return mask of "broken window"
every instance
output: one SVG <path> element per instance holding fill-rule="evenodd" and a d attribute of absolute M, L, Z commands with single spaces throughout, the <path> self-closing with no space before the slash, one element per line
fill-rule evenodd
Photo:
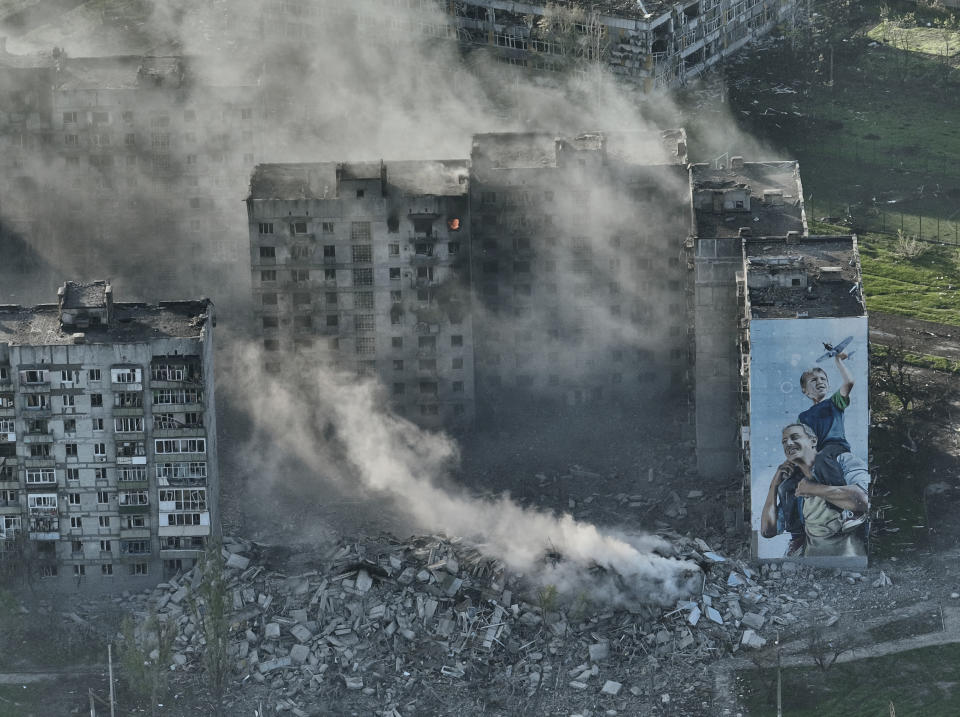
<path fill-rule="evenodd" d="M 30 457 L 48 457 L 51 455 L 50 450 L 50 444 L 30 444 Z M 68 443 L 66 446 L 66 455 L 69 457 L 76 457 L 77 453 L 77 444 L 73 443 Z"/>
<path fill-rule="evenodd" d="M 114 407 L 121 408 L 139 408 L 143 406 L 143 395 L 139 392 L 118 392 L 113 394 L 114 398 Z"/>
<path fill-rule="evenodd" d="M 432 371 L 436 370 L 436 359 L 428 359 L 422 358 L 418 360 L 418 366 L 419 370 L 424 371 Z"/>
<path fill-rule="evenodd" d="M 66 479 L 68 482 L 79 481 L 79 468 L 66 468 Z"/>
<path fill-rule="evenodd" d="M 262 282 L 275 282 L 277 277 L 276 270 L 264 270 L 260 272 L 260 277 Z"/>
<path fill-rule="evenodd" d="M 372 263 L 372 245 L 369 244 L 351 245 L 352 259 L 353 263 Z"/>
<path fill-rule="evenodd" d="M 459 253 L 460 249 L 460 242 L 448 242 L 447 247 L 449 255 L 455 255 Z"/>
<path fill-rule="evenodd" d="M 462 393 L 464 390 L 464 381 L 452 381 L 452 393 Z"/>
<path fill-rule="evenodd" d="M 401 271 L 400 267 L 389 267 L 389 280 L 401 280 Z"/>
<path fill-rule="evenodd" d="M 260 246 L 259 249 L 259 255 L 261 259 L 276 259 L 276 248 L 273 246 Z"/>
<path fill-rule="evenodd" d="M 335 226 L 333 222 L 321 222 L 321 228 L 323 233 L 333 233 L 335 229 Z"/>
<path fill-rule="evenodd" d="M 404 361 L 400 359 L 393 359 L 393 371 L 403 371 L 404 367 Z"/>
<path fill-rule="evenodd" d="M 354 327 L 356 332 L 361 333 L 367 333 L 375 331 L 375 318 L 373 314 L 354 315 Z"/>
<path fill-rule="evenodd" d="M 118 493 L 118 506 L 144 506 L 149 504 L 148 491 L 122 491 Z"/>
<path fill-rule="evenodd" d="M 177 439 L 155 439 L 155 453 L 160 454 L 199 453 L 206 453 L 206 443 L 204 438 L 179 438 Z"/>
<path fill-rule="evenodd" d="M 40 469 L 28 469 L 26 473 L 26 484 L 41 484 L 56 483 L 56 478 L 55 469 L 51 468 L 44 468 Z"/>
<path fill-rule="evenodd" d="M 463 335 L 454 335 L 450 337 L 452 347 L 463 347 Z"/>
<path fill-rule="evenodd" d="M 312 302 L 312 298 L 310 293 L 306 292 L 298 292 L 293 294 L 293 304 L 298 307 L 303 306 L 309 306 Z"/>
<path fill-rule="evenodd" d="M 142 482 L 147 480 L 146 467 L 144 466 L 122 466 L 117 469 L 118 482 Z"/>
<path fill-rule="evenodd" d="M 463 358 L 458 357 L 452 359 L 452 369 L 459 370 L 463 368 Z"/>
<path fill-rule="evenodd" d="M 289 226 L 290 230 L 290 234 L 294 235 L 307 234 L 307 223 L 304 221 L 299 221 L 297 222 L 292 222 Z"/>
<path fill-rule="evenodd" d="M 392 387 L 392 391 L 394 395 L 400 395 L 404 394 L 405 390 L 405 383 L 393 383 Z"/>
<path fill-rule="evenodd" d="M 353 275 L 353 286 L 373 286 L 373 269 L 354 269 L 352 273 Z"/>
<path fill-rule="evenodd" d="M 373 292 L 358 292 L 355 296 L 356 301 L 355 308 L 358 309 L 366 309 L 370 310 L 374 309 L 374 296 Z"/>
<path fill-rule="evenodd" d="M 259 223 L 259 234 L 264 235 L 274 234 L 274 225 L 271 221 L 266 223 Z"/>
<path fill-rule="evenodd" d="M 326 327 L 337 327 L 339 324 L 339 316 L 335 314 L 331 314 L 326 316 Z"/>
<path fill-rule="evenodd" d="M 261 296 L 261 301 L 262 305 L 267 306 L 276 306 L 278 302 L 277 293 L 263 293 Z"/>
<path fill-rule="evenodd" d="M 291 271 L 291 278 L 293 282 L 298 283 L 308 282 L 310 273 L 308 269 L 295 269 Z"/>
<path fill-rule="evenodd" d="M 116 417 L 114 420 L 114 432 L 143 432 L 143 417 Z"/>
<path fill-rule="evenodd" d="M 420 411 L 421 415 L 426 416 L 436 416 L 439 412 L 439 408 L 437 404 L 424 404 L 420 406 Z"/>
<path fill-rule="evenodd" d="M 102 394 L 98 393 L 94 393 L 90 395 L 91 405 L 92 408 L 101 407 L 103 406 L 103 399 Z"/>
<path fill-rule="evenodd" d="M 359 222 L 351 222 L 351 242 L 369 242 L 371 238 L 371 223 L 367 221 L 363 221 Z"/>

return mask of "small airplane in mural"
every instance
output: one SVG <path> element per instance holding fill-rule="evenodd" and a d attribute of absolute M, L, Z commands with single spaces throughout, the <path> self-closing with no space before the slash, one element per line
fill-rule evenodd
<path fill-rule="evenodd" d="M 849 336 L 834 346 L 826 342 L 822 344 L 827 351 L 815 361 L 818 363 L 843 353 L 847 345 L 851 342 L 854 337 Z M 855 351 L 846 352 L 846 357 L 849 358 Z"/>

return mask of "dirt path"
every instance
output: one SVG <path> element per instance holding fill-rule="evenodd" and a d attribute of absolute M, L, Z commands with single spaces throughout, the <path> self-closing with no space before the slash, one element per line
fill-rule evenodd
<path fill-rule="evenodd" d="M 888 346 L 896 346 L 901 339 L 908 350 L 920 353 L 960 360 L 960 327 L 879 312 L 871 312 L 869 318 L 871 342 Z"/>

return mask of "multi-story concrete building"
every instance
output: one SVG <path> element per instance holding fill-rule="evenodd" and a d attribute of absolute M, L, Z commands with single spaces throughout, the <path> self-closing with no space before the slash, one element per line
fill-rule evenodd
<path fill-rule="evenodd" d="M 190 566 L 205 548 L 207 539 L 219 531 L 217 452 L 213 372 L 213 306 L 208 300 L 148 304 L 114 303 L 111 285 L 103 281 L 86 284 L 68 282 L 60 289 L 57 304 L 28 307 L 0 305 L 0 540 L 7 566 L 25 568 L 55 587 L 85 586 L 95 590 L 151 584 Z"/>
<path fill-rule="evenodd" d="M 678 130 L 659 133 L 609 132 L 563 137 L 545 133 L 476 135 L 471 156 L 470 206 L 478 396 L 486 407 L 514 410 L 537 397 L 573 404 L 631 404 L 670 391 L 682 396 L 688 384 L 688 334 L 684 326 L 688 299 L 686 245 L 688 229 L 685 132 Z"/>
<path fill-rule="evenodd" d="M 245 178 L 262 153 L 264 114 L 258 95 L 259 76 L 230 71 L 228 63 L 220 73 L 204 73 L 207 63 L 189 57 L 127 56 L 76 58 L 56 50 L 52 55 L 24 57 L 8 54 L 0 44 L 0 158 L 0 244 L 15 272 L 7 286 L 21 296 L 31 294 L 44 267 L 68 265 L 80 275 L 107 272 L 120 276 L 126 288 L 158 294 L 171 287 L 219 286 L 219 291 L 245 294 L 246 271 L 238 275 L 236 232 L 243 229 L 234 209 Z M 176 256 L 194 256 L 201 260 L 188 263 L 169 260 Z M 123 236 L 138 236 L 137 242 L 118 242 Z M 50 196 L 64 198 L 51 203 Z"/>
<path fill-rule="evenodd" d="M 736 424 L 729 419 L 737 411 L 740 374 L 736 336 L 739 317 L 736 277 L 742 266 L 741 238 L 745 236 L 806 236 L 807 228 L 798 163 L 794 161 L 744 162 L 742 157 L 731 157 L 728 165 L 720 167 L 698 164 L 690 165 L 690 182 L 695 281 L 695 302 L 691 318 L 695 339 L 694 373 L 698 467 L 701 475 L 711 477 L 733 476 L 740 470 L 740 456 Z"/>
<path fill-rule="evenodd" d="M 258 17 L 248 16 L 244 26 L 258 28 L 259 39 L 284 42 L 313 41 L 319 31 L 348 28 L 371 42 L 446 41 L 459 44 L 466 53 L 490 53 L 496 62 L 539 73 L 583 72 L 599 65 L 648 92 L 681 86 L 752 41 L 769 33 L 779 23 L 793 23 L 797 13 L 806 7 L 794 0 L 682 0 L 674 3 L 661 0 L 562 0 L 558 2 L 501 0 L 357 0 L 348 6 L 335 0 L 291 0 L 264 4 Z"/>
<path fill-rule="evenodd" d="M 255 317 L 270 368 L 281 368 L 294 355 L 359 374 L 377 376 L 389 389 L 395 409 L 428 426 L 455 426 L 470 423 L 474 413 L 472 320 L 467 292 L 470 247 L 467 164 L 466 160 L 329 164 L 259 165 L 253 175 L 247 200 Z"/>
<path fill-rule="evenodd" d="M 469 424 L 476 402 L 493 411 L 535 405 L 539 400 L 570 405 L 633 403 L 669 392 L 687 395 L 690 337 L 685 321 L 692 299 L 689 260 L 685 133 L 681 130 L 658 133 L 595 133 L 568 138 L 542 133 L 477 135 L 470 160 L 324 164 L 260 165 L 252 176 L 248 209 L 255 316 L 269 367 L 279 368 L 300 353 L 316 361 L 378 376 L 404 414 L 430 427 Z"/>

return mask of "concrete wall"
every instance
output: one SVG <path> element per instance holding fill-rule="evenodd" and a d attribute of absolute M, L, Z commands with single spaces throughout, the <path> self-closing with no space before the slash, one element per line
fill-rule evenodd
<path fill-rule="evenodd" d="M 29 500 L 31 496 L 57 496 L 57 525 L 48 525 L 26 544 L 38 567 L 44 556 L 57 564 L 57 575 L 42 577 L 38 584 L 44 589 L 106 591 L 152 586 L 177 570 L 175 560 L 188 569 L 203 548 L 165 549 L 167 538 L 219 535 L 217 448 L 213 380 L 212 335 L 209 321 L 200 338 L 164 338 L 140 343 L 9 346 L 12 380 L 8 385 L 15 398 L 18 476 L 15 483 L 0 483 L 0 488 L 16 487 L 20 494 L 19 505 L 0 506 L 0 514 L 21 514 L 23 532 L 30 534 Z M 205 491 L 206 506 L 189 513 L 199 515 L 201 525 L 160 526 L 160 490 L 184 487 L 158 478 L 156 467 L 161 462 L 206 463 L 206 478 L 190 487 Z M 170 357 L 169 363 L 192 356 L 201 364 L 201 376 L 191 382 L 153 380 L 150 366 L 159 356 Z M 199 438 L 206 441 L 204 453 L 157 454 L 157 439 Z M 202 401 L 189 404 L 155 405 L 154 391 L 183 388 L 203 390 Z M 182 422 L 185 412 L 202 413 L 202 428 L 155 429 L 154 413 L 171 412 Z M 140 383 L 114 383 L 112 369 L 139 370 Z M 21 370 L 36 369 L 47 371 L 45 383 L 27 385 L 21 381 Z M 143 400 L 142 408 L 115 406 L 116 394 L 138 394 Z M 54 470 L 55 480 L 28 484 L 28 471 Z M 146 541 L 150 552 L 131 555 L 123 550 L 131 541 Z M 29 395 L 45 396 L 47 409 L 32 409 L 27 406 Z M 142 444 L 142 455 L 119 456 L 124 444 Z M 49 445 L 49 457 L 31 457 L 31 446 Z M 128 432 L 117 432 L 114 419 L 131 421 Z M 147 492 L 147 505 L 139 507 L 131 495 Z M 37 421 L 46 421 L 46 431 L 39 430 Z M 60 371 L 68 371 L 69 381 L 63 382 Z M 143 519 L 142 528 L 127 522 Z M 71 518 L 80 522 L 72 528 Z"/>

